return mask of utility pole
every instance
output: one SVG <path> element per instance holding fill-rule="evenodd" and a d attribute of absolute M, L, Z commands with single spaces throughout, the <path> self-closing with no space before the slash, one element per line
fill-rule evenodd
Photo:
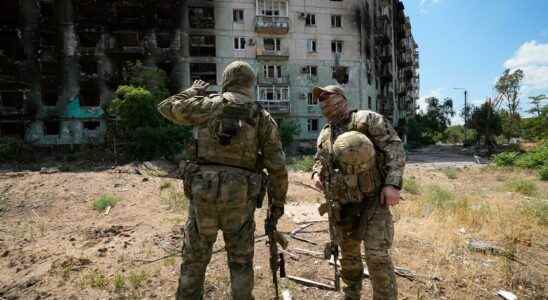
<path fill-rule="evenodd" d="M 467 140 L 467 132 L 468 114 L 468 109 L 469 109 L 467 104 L 468 92 L 466 88 L 453 88 L 456 90 L 464 90 L 464 140 L 463 145 L 465 145 Z"/>

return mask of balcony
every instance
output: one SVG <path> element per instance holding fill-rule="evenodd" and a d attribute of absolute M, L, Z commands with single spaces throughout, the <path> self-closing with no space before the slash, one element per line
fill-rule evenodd
<path fill-rule="evenodd" d="M 256 32 L 266 34 L 287 34 L 289 31 L 289 17 L 271 16 L 256 16 Z"/>
<path fill-rule="evenodd" d="M 268 111 L 273 114 L 286 114 L 290 113 L 291 109 L 290 108 L 290 101 L 288 100 L 258 100 L 258 103 L 260 103 L 262 107 Z"/>
<path fill-rule="evenodd" d="M 263 48 L 256 47 L 256 55 L 258 59 L 279 60 L 285 60 L 289 58 L 289 49 L 285 48 L 286 49 L 283 48 L 279 50 Z"/>
<path fill-rule="evenodd" d="M 285 86 L 289 85 L 289 76 L 271 77 L 266 77 L 263 75 L 262 75 L 258 77 L 258 83 L 261 85 L 281 85 Z"/>

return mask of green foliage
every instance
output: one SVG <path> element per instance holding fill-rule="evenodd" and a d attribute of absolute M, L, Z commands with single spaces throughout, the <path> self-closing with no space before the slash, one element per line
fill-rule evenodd
<path fill-rule="evenodd" d="M 521 136 L 521 118 L 519 114 L 512 114 L 508 112 L 504 111 L 502 113 L 501 111 L 502 129 L 502 133 L 505 138 L 508 139 Z"/>
<path fill-rule="evenodd" d="M 100 272 L 98 271 L 92 271 L 82 276 L 81 281 L 81 286 L 85 288 L 89 286 L 89 287 L 101 289 L 106 289 L 108 285 L 108 280 L 106 276 Z"/>
<path fill-rule="evenodd" d="M 403 190 L 411 194 L 416 195 L 420 193 L 420 187 L 415 177 L 405 177 L 403 183 Z"/>
<path fill-rule="evenodd" d="M 517 152 L 505 152 L 498 154 L 493 157 L 493 160 L 496 166 L 501 167 L 513 166 L 519 155 L 519 153 Z"/>
<path fill-rule="evenodd" d="M 103 195 L 96 199 L 93 204 L 93 208 L 98 211 L 104 211 L 108 206 L 113 207 L 119 202 L 121 201 L 121 199 L 117 197 L 108 195 Z"/>
<path fill-rule="evenodd" d="M 548 139 L 548 106 L 544 106 L 541 110 L 539 115 L 535 117 L 527 118 L 522 119 L 522 133 L 524 137 L 530 140 L 537 140 Z"/>
<path fill-rule="evenodd" d="M 428 186 L 427 192 L 423 200 L 424 200 L 425 204 L 430 207 L 434 209 L 443 210 L 447 209 L 452 208 L 456 205 L 456 199 L 454 194 L 450 191 L 446 189 L 436 185 Z"/>
<path fill-rule="evenodd" d="M 540 180 L 547 181 L 548 181 L 548 164 L 546 164 L 540 168 L 538 172 L 538 173 Z"/>
<path fill-rule="evenodd" d="M 21 162 L 22 161 L 28 161 L 32 160 L 33 154 L 33 149 L 29 145 L 25 144 L 24 140 L 19 138 L 9 137 L 2 137 L 0 140 L 0 162 L 15 161 Z"/>
<path fill-rule="evenodd" d="M 301 129 L 298 123 L 294 121 L 290 120 L 283 120 L 279 126 L 279 132 L 282 143 L 284 148 L 286 148 L 294 142 L 295 138 L 296 137 L 301 134 Z"/>
<path fill-rule="evenodd" d="M 522 179 L 518 179 L 510 182 L 509 185 L 510 190 L 514 192 L 529 196 L 533 195 L 537 190 L 537 187 L 535 183 L 528 180 Z"/>
<path fill-rule="evenodd" d="M 314 156 L 310 155 L 305 155 L 307 156 L 298 157 L 292 160 L 289 165 L 291 169 L 293 169 L 299 171 L 307 172 L 311 172 L 315 161 L 314 160 Z"/>
<path fill-rule="evenodd" d="M 115 291 L 119 291 L 124 289 L 126 284 L 125 283 L 125 278 L 123 274 L 119 273 L 117 273 L 114 278 L 114 287 Z"/>
<path fill-rule="evenodd" d="M 492 148 L 496 143 L 495 138 L 502 133 L 502 119 L 500 113 L 495 110 L 494 104 L 489 98 L 486 102 L 479 107 L 474 107 L 470 121 L 470 127 L 476 130 L 478 139 L 483 138 L 486 145 Z"/>
<path fill-rule="evenodd" d="M 531 151 L 524 154 L 519 157 L 516 162 L 516 166 L 524 168 L 539 168 L 543 166 L 548 166 L 548 141 L 546 141 L 539 146 Z"/>
<path fill-rule="evenodd" d="M 127 279 L 134 288 L 138 288 L 142 286 L 144 282 L 148 279 L 148 274 L 144 271 L 140 271 L 142 272 L 132 272 L 129 274 Z"/>
<path fill-rule="evenodd" d="M 157 104 L 169 96 L 166 73 L 156 68 L 144 67 L 141 62 L 126 65 L 123 77 L 123 85 L 119 86 L 115 93 L 115 98 L 107 108 L 107 112 L 118 116 L 117 130 L 113 134 L 127 145 L 122 151 L 128 158 L 139 160 L 151 160 L 156 158 L 165 157 L 169 158 L 181 153 L 191 138 L 191 128 L 173 124 L 161 116 L 157 110 Z"/>
<path fill-rule="evenodd" d="M 452 179 L 457 179 L 458 175 L 457 174 L 457 169 L 451 167 L 447 167 L 449 168 L 442 169 L 442 171 L 448 178 L 454 180 Z"/>
<path fill-rule="evenodd" d="M 409 139 L 411 143 L 421 145 L 433 144 L 437 141 L 440 140 L 444 132 L 450 124 L 451 117 L 454 116 L 453 103 L 452 99 L 448 98 L 444 99 L 443 104 L 437 97 L 433 97 L 426 99 L 428 106 L 426 112 L 420 112 L 412 119 L 410 119 L 407 130 Z"/>
<path fill-rule="evenodd" d="M 524 214 L 535 218 L 540 225 L 548 225 L 548 200 L 544 199 L 536 198 L 529 198 L 523 202 L 521 209 Z"/>

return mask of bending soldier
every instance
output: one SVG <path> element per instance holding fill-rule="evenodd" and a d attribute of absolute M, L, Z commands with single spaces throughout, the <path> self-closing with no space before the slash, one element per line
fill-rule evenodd
<path fill-rule="evenodd" d="M 327 123 L 320 133 L 317 142 L 317 152 L 313 175 L 316 186 L 333 195 L 340 205 L 337 221 L 341 234 L 339 245 L 342 253 L 341 265 L 344 284 L 344 299 L 360 299 L 363 274 L 363 265 L 360 246 L 364 242 L 366 260 L 373 288 L 373 299 L 378 300 L 394 300 L 398 297 L 394 269 L 389 250 L 392 244 L 394 231 L 392 218 L 389 206 L 398 204 L 400 197 L 399 191 L 401 186 L 405 162 L 405 157 L 401 140 L 390 124 L 380 115 L 369 110 L 350 111 L 343 89 L 338 86 L 328 86 L 324 88 L 315 87 L 312 95 L 319 100 L 319 104 Z M 329 157 L 333 165 L 327 166 L 324 157 Z"/>
<path fill-rule="evenodd" d="M 247 63 L 237 61 L 228 65 L 223 74 L 222 94 L 206 96 L 207 83 L 199 80 L 194 82 L 191 88 L 165 100 L 158 105 L 158 109 L 163 116 L 177 124 L 194 126 L 193 135 L 196 145 L 193 161 L 185 165 L 183 172 L 185 192 L 190 199 L 189 215 L 186 226 L 180 279 L 176 299 L 202 299 L 206 268 L 211 258 L 213 245 L 216 240 L 218 230 L 222 230 L 227 251 L 233 299 L 253 299 L 252 293 L 254 277 L 253 267 L 255 222 L 254 213 L 257 202 L 265 194 L 261 169 L 266 168 L 270 177 L 270 189 L 272 200 L 272 214 L 276 220 L 283 215 L 288 182 L 284 155 L 276 124 L 269 114 L 257 104 L 253 98 L 253 89 L 255 78 L 254 70 Z"/>

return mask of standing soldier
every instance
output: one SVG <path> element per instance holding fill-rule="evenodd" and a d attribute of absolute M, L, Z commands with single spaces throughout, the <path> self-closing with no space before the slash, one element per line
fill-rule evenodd
<path fill-rule="evenodd" d="M 252 293 L 254 277 L 253 267 L 255 222 L 254 213 L 257 203 L 264 195 L 264 185 L 261 171 L 265 167 L 270 177 L 270 189 L 272 202 L 271 213 L 276 220 L 283 215 L 288 182 L 285 158 L 276 124 L 269 114 L 257 104 L 253 98 L 253 88 L 256 77 L 250 65 L 244 62 L 236 61 L 227 66 L 223 74 L 222 94 L 206 96 L 207 83 L 200 80 L 195 81 L 191 88 L 165 100 L 158 105 L 158 109 L 163 116 L 177 124 L 194 126 L 195 151 L 193 161 L 185 165 L 183 172 L 185 193 L 190 199 L 189 215 L 185 229 L 185 236 L 179 286 L 176 295 L 177 299 L 202 299 L 206 268 L 211 258 L 213 245 L 216 240 L 218 230 L 222 230 L 227 252 L 233 299 L 253 299 Z"/>
<path fill-rule="evenodd" d="M 341 264 L 343 281 L 346 285 L 344 289 L 344 299 L 360 299 L 363 271 L 360 244 L 364 241 L 366 262 L 370 275 L 375 300 L 395 300 L 397 296 L 396 280 L 392 261 L 388 251 L 392 244 L 394 231 L 392 217 L 389 207 L 398 204 L 405 162 L 404 150 L 400 138 L 383 116 L 369 110 L 350 111 L 343 89 L 338 86 L 329 86 L 322 88 L 313 88 L 313 97 L 319 100 L 321 110 L 328 122 L 319 135 L 317 142 L 317 152 L 313 175 L 316 186 L 322 189 L 336 200 L 336 216 L 329 215 L 341 234 L 338 241 L 342 254 Z"/>

